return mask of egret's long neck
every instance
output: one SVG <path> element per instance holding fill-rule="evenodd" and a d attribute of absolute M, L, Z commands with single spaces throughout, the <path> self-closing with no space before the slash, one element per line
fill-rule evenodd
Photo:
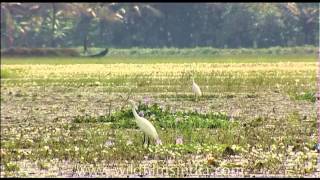
<path fill-rule="evenodd" d="M 136 111 L 135 108 L 136 107 L 132 107 L 132 111 L 134 115 L 135 118 L 139 118 L 139 116 Z"/>

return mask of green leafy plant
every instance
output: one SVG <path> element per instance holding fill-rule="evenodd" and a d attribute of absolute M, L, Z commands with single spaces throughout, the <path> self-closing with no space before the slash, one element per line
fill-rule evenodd
<path fill-rule="evenodd" d="M 152 122 L 157 126 L 163 128 L 176 128 L 183 129 L 188 127 L 199 128 L 214 128 L 227 127 L 229 123 L 229 118 L 225 114 L 221 113 L 210 113 L 204 114 L 196 112 L 170 112 L 169 108 L 164 108 L 157 104 L 148 105 L 139 103 L 138 109 L 143 112 L 145 117 Z M 115 112 L 110 116 L 104 116 L 92 117 L 87 115 L 83 116 L 78 116 L 74 118 L 73 122 L 78 123 L 83 123 L 106 122 L 111 122 L 114 128 L 131 128 L 133 127 L 137 128 L 134 121 L 131 109 L 124 109 Z"/>

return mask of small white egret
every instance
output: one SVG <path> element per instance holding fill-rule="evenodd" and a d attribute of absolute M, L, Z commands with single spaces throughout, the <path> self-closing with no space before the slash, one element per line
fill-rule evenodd
<path fill-rule="evenodd" d="M 155 128 L 152 124 L 151 122 L 144 118 L 139 116 L 136 111 L 137 107 L 135 104 L 135 102 L 131 100 L 129 100 L 130 103 L 132 107 L 132 111 L 135 118 L 135 121 L 140 129 L 144 132 L 144 145 L 146 141 L 147 143 L 148 147 L 150 142 L 149 137 L 150 137 L 157 141 L 156 142 L 161 144 L 161 140 L 160 140 L 157 132 Z"/>
<path fill-rule="evenodd" d="M 196 98 L 197 97 L 202 95 L 202 93 L 199 86 L 195 83 L 193 76 L 192 78 L 193 83 L 192 86 L 192 90 L 195 94 Z"/>

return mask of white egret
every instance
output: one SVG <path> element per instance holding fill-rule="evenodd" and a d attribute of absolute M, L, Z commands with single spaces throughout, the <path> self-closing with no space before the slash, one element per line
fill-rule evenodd
<path fill-rule="evenodd" d="M 161 143 L 161 140 L 160 140 L 157 132 L 155 128 L 152 124 L 151 122 L 144 118 L 139 116 L 136 111 L 137 107 L 135 104 L 135 102 L 131 100 L 129 100 L 130 103 L 132 107 L 132 111 L 135 118 L 135 121 L 140 129 L 144 132 L 144 145 L 146 141 L 149 147 L 150 140 L 149 139 L 150 137 L 154 139 L 157 143 Z"/>
<path fill-rule="evenodd" d="M 193 76 L 192 78 L 193 83 L 192 86 L 192 90 L 195 94 L 196 98 L 197 97 L 202 95 L 202 93 L 199 86 L 195 83 Z"/>

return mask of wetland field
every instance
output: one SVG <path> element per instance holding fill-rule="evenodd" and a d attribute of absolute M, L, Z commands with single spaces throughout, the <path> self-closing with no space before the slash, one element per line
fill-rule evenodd
<path fill-rule="evenodd" d="M 298 55 L 221 55 L 193 56 L 189 55 L 165 56 L 122 55 L 112 54 L 102 58 L 37 58 L 1 57 L 1 177 L 227 177 L 319 177 L 317 166 L 317 153 L 314 147 L 317 141 L 316 110 L 316 82 L 317 60 L 316 54 Z M 147 148 L 143 144 L 143 135 L 136 124 L 128 102 L 129 98 L 138 103 L 138 113 L 153 123 L 163 144 L 157 146 L 153 141 Z M 196 99 L 191 88 L 192 84 L 192 76 L 204 95 Z"/>

